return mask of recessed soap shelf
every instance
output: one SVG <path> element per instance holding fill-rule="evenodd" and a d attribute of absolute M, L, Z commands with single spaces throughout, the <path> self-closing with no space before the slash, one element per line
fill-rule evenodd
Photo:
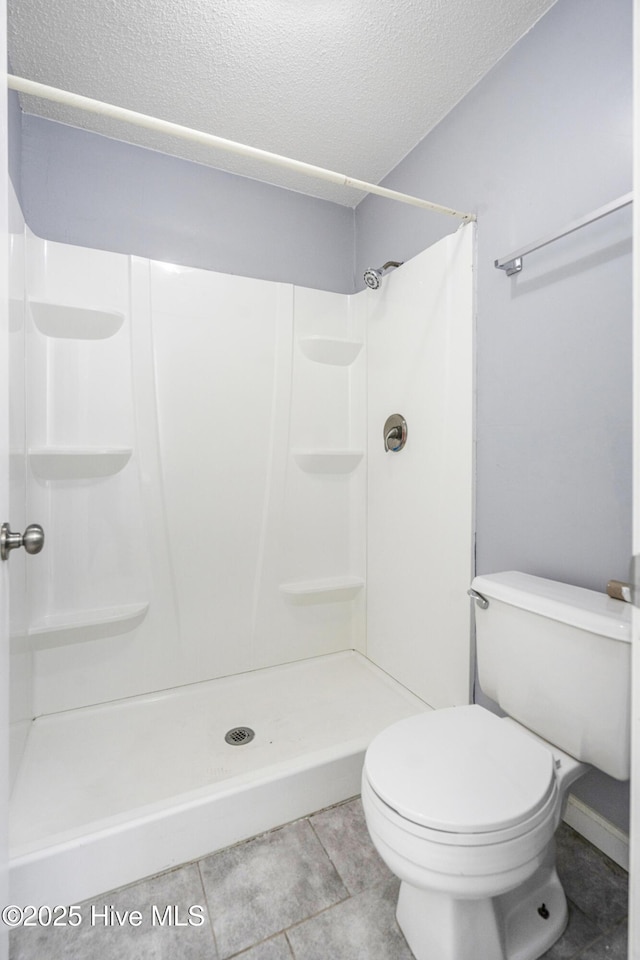
<path fill-rule="evenodd" d="M 353 363 L 363 346 L 362 342 L 358 341 L 318 336 L 310 336 L 299 341 L 300 348 L 306 357 L 315 362 L 340 366 L 347 366 Z"/>
<path fill-rule="evenodd" d="M 46 336 L 59 339 L 99 340 L 111 337 L 120 329 L 124 321 L 124 314 L 118 311 L 72 306 L 44 301 L 30 300 L 29 303 L 36 328 Z"/>
<path fill-rule="evenodd" d="M 29 450 L 29 459 L 34 475 L 40 479 L 53 481 L 87 479 L 99 479 L 114 475 L 123 469 L 132 455 L 132 448 L 88 448 L 45 447 Z"/>
<path fill-rule="evenodd" d="M 140 625 L 146 616 L 149 608 L 149 602 L 128 604 L 84 611 L 65 612 L 44 617 L 32 624 L 28 631 L 29 642 L 32 649 L 44 649 L 94 640 L 128 633 Z"/>
<path fill-rule="evenodd" d="M 304 604 L 325 603 L 352 600 L 364 586 L 364 579 L 357 577 L 337 577 L 303 581 L 293 581 L 281 584 L 279 589 L 289 603 L 298 604 Z"/>
<path fill-rule="evenodd" d="M 293 450 L 293 457 L 300 468 L 305 472 L 319 474 L 344 474 L 351 473 L 358 465 L 364 456 L 363 451 L 353 450 Z"/>

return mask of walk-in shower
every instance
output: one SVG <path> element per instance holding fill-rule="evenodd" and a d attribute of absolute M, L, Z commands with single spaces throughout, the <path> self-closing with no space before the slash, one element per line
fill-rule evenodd
<path fill-rule="evenodd" d="M 388 261 L 380 268 L 369 268 L 364 273 L 364 281 L 369 288 L 375 290 L 379 288 L 383 277 L 388 272 L 401 266 L 403 262 L 393 261 Z"/>
<path fill-rule="evenodd" d="M 25 507 L 11 516 L 21 532 L 29 519 L 43 524 L 45 548 L 35 556 L 11 550 L 12 589 L 27 577 L 28 612 L 12 633 L 12 795 L 10 876 L 12 903 L 74 903 L 185 862 L 358 793 L 364 749 L 378 730 L 409 714 L 463 700 L 468 688 L 468 579 L 471 550 L 471 228 L 452 235 L 407 263 L 383 301 L 189 268 L 17 235 L 12 238 L 12 354 L 27 373 L 16 407 L 27 441 L 21 471 Z M 400 409 L 410 411 L 416 452 L 423 441 L 442 469 L 426 472 L 418 460 L 386 457 L 379 441 L 391 384 Z M 233 409 L 234 427 L 221 448 L 211 425 Z M 452 295 L 442 298 L 419 282 L 425 274 L 444 277 Z M 388 604 L 390 582 L 403 607 Z M 423 496 L 437 511 L 415 511 Z M 401 562 L 410 553 L 416 579 Z M 417 307 L 431 322 L 416 323 Z"/>

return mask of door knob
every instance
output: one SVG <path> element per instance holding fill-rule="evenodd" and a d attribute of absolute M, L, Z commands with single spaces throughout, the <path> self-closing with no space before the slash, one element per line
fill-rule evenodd
<path fill-rule="evenodd" d="M 11 531 L 9 523 L 3 523 L 0 529 L 0 559 L 3 561 L 9 560 L 10 551 L 23 546 L 28 554 L 37 554 L 42 550 L 45 538 L 43 528 L 38 524 L 31 524 L 25 529 L 24 534 L 17 533 Z"/>

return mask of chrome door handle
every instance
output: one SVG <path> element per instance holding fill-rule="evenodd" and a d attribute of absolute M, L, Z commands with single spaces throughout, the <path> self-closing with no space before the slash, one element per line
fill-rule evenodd
<path fill-rule="evenodd" d="M 25 529 L 24 534 L 17 533 L 11 531 L 9 523 L 3 523 L 0 529 L 0 559 L 3 561 L 9 560 L 10 551 L 23 546 L 28 554 L 37 554 L 42 550 L 45 538 L 43 528 L 38 524 L 31 524 Z"/>

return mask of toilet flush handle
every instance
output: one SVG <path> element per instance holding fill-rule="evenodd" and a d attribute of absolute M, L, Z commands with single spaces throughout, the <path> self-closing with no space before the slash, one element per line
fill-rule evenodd
<path fill-rule="evenodd" d="M 478 606 L 482 609 L 487 609 L 489 605 L 489 600 L 477 591 L 473 589 L 469 589 L 467 592 L 470 597 L 475 600 Z"/>

